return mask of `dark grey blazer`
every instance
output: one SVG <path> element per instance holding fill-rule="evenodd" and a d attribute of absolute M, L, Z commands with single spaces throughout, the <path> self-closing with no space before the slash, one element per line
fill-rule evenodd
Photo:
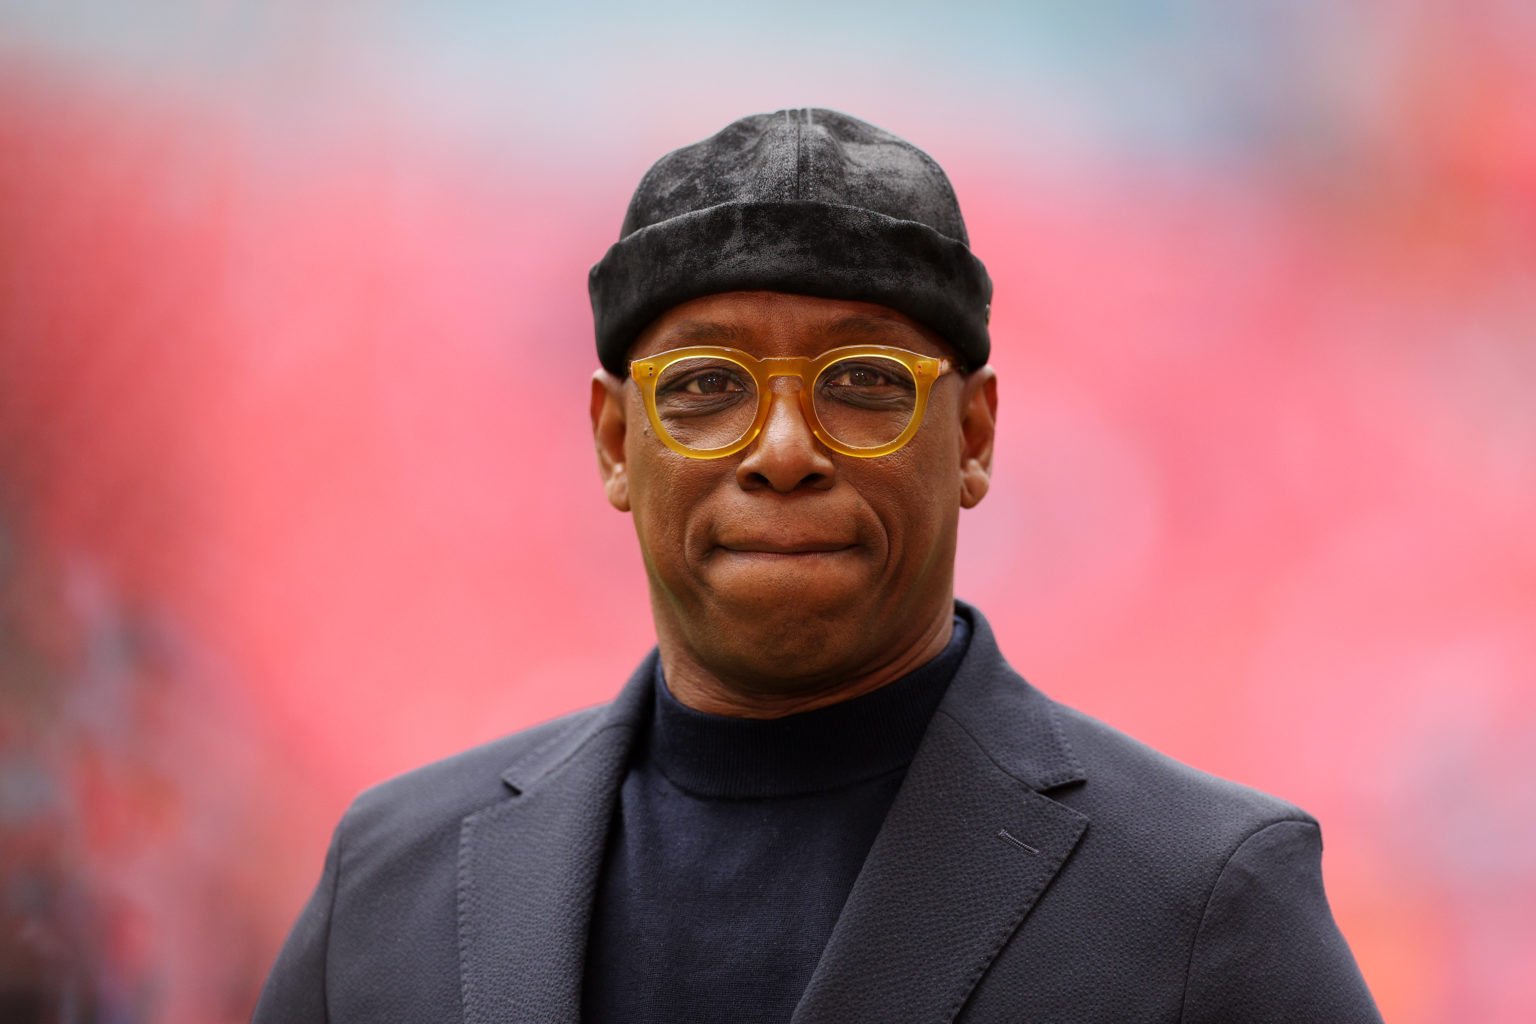
<path fill-rule="evenodd" d="M 971 644 L 859 876 L 793 1020 L 798 1024 L 857 1022 L 1136 1022 L 1332 1024 L 1381 1020 L 1329 911 L 1320 876 L 1320 836 L 1316 821 L 1292 805 L 1186 767 L 1039 693 L 1008 667 L 983 616 L 960 603 L 974 627 Z M 577 1021 L 589 911 L 631 739 L 644 724 L 655 669 L 653 652 L 612 704 L 565 717 L 407 774 L 361 794 L 336 829 L 320 882 L 277 960 L 255 1014 L 258 1024 Z"/>

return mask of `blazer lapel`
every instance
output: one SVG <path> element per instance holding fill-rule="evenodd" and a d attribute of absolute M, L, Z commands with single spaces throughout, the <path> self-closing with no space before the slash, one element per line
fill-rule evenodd
<path fill-rule="evenodd" d="M 967 606 L 958 606 L 974 623 L 970 649 L 933 721 L 851 893 L 792 1021 L 796 1024 L 830 1024 L 852 1020 L 951 1022 L 994 957 L 1031 910 L 1074 848 L 1087 825 L 1088 818 L 1039 792 L 1084 778 L 1055 724 L 1050 702 L 1007 668 L 984 618 Z"/>
<path fill-rule="evenodd" d="M 614 704 L 544 746 L 533 749 L 502 775 L 510 793 L 505 801 L 466 817 L 461 824 L 458 885 L 460 978 L 465 1024 L 498 1024 L 520 1021 L 578 1024 L 582 978 L 593 899 L 609 826 L 635 733 L 643 722 L 654 671 L 654 654 L 642 664 Z"/>

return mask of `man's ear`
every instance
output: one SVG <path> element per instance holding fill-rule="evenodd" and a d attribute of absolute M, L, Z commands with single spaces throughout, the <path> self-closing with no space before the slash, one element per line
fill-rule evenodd
<path fill-rule="evenodd" d="M 961 426 L 960 502 L 963 509 L 975 507 L 985 496 L 989 489 L 995 436 L 997 401 L 997 377 L 993 367 L 984 365 L 968 375 L 962 399 Z"/>
<path fill-rule="evenodd" d="M 592 378 L 590 411 L 599 470 L 608 499 L 615 508 L 623 512 L 630 511 L 629 489 L 625 457 L 626 417 L 624 381 L 603 369 L 597 369 Z"/>

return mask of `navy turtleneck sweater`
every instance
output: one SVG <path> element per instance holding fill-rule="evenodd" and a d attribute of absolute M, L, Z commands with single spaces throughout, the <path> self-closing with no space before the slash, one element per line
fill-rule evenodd
<path fill-rule="evenodd" d="M 669 694 L 658 662 L 653 716 L 647 733 L 637 741 L 610 832 L 590 931 L 582 1003 L 585 1024 L 787 1023 L 798 1002 L 931 718 L 965 653 L 970 627 L 957 616 L 951 641 L 936 658 L 906 676 L 859 698 L 779 719 L 753 720 L 707 714 L 687 708 Z"/>

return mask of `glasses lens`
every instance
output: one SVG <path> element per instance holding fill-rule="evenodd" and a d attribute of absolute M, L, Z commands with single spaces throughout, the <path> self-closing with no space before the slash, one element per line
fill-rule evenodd
<path fill-rule="evenodd" d="M 731 361 L 715 357 L 680 359 L 666 368 L 656 380 L 655 403 L 659 420 L 670 437 L 684 447 L 702 451 L 723 447 L 740 439 L 751 427 L 757 411 L 756 382 L 745 368 Z"/>
<path fill-rule="evenodd" d="M 817 417 L 825 430 L 838 442 L 856 448 L 878 447 L 894 441 L 910 424 L 915 411 L 917 388 L 911 372 L 900 361 L 880 356 L 857 356 L 837 361 L 823 370 L 814 387 L 813 400 Z"/>

